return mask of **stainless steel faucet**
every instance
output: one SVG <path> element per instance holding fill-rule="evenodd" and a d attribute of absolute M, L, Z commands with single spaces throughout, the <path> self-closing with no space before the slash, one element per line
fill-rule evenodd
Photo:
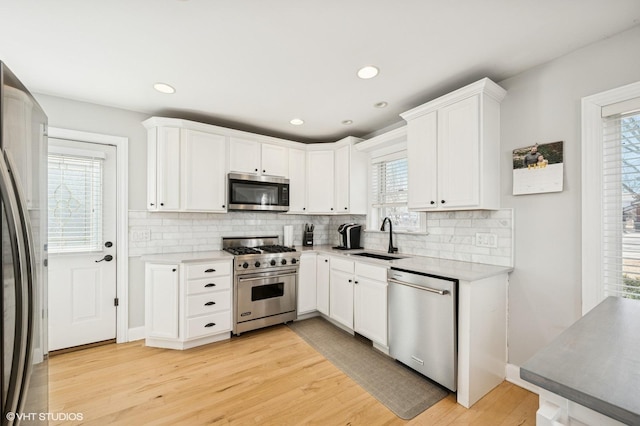
<path fill-rule="evenodd" d="M 386 216 L 383 220 L 382 225 L 380 229 L 381 231 L 385 231 L 385 225 L 388 221 L 389 227 L 389 244 L 388 253 L 396 253 L 398 250 L 398 248 L 393 246 L 392 231 L 392 222 L 390 218 Z"/>

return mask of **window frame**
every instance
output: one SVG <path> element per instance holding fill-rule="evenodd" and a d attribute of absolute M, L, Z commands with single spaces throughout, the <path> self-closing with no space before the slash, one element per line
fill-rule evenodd
<path fill-rule="evenodd" d="M 640 81 L 631 84 L 586 97 L 582 98 L 582 168 L 581 173 L 582 191 L 582 314 L 584 315 L 601 302 L 605 296 L 604 286 L 601 278 L 603 273 L 603 248 L 602 231 L 603 227 L 602 198 L 603 183 L 602 178 L 603 167 L 601 157 L 603 146 L 603 137 L 604 123 L 602 117 L 602 109 L 617 103 L 624 102 L 640 96 Z"/>
<path fill-rule="evenodd" d="M 398 145 L 393 149 L 389 149 L 373 152 L 370 155 L 368 166 L 368 186 L 367 190 L 368 204 L 367 227 L 366 232 L 388 232 L 386 231 L 380 231 L 381 222 L 382 218 L 380 218 L 378 213 L 379 207 L 374 207 L 373 192 L 372 184 L 375 165 L 381 161 L 391 161 L 403 158 L 407 158 L 407 153 L 406 146 L 402 145 Z M 403 234 L 408 234 L 413 235 L 426 233 L 426 212 L 414 212 L 419 215 L 420 223 L 419 228 L 411 230 L 407 229 L 398 229 L 394 228 L 394 233 Z"/>

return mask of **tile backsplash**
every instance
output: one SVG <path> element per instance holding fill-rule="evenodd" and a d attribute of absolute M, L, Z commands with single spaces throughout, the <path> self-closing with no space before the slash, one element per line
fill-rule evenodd
<path fill-rule="evenodd" d="M 339 224 L 347 222 L 366 224 L 366 216 L 355 215 L 351 216 L 294 215 L 273 213 L 256 213 L 232 212 L 225 214 L 129 211 L 129 256 L 138 256 L 149 254 L 217 250 L 221 249 L 222 237 L 278 235 L 282 241 L 284 225 L 293 225 L 294 245 L 301 246 L 304 224 L 311 223 L 315 224 L 314 241 L 316 245 L 335 245 L 339 243 L 337 229 Z M 394 234 L 394 245 L 403 253 L 505 266 L 513 266 L 513 226 L 512 209 L 495 211 L 427 212 L 427 234 Z M 388 232 L 366 231 L 363 246 L 369 249 L 386 251 L 388 247 Z M 497 235 L 497 249 L 475 246 L 475 235 L 478 231 Z M 149 240 L 139 241 L 140 235 L 148 235 Z"/>

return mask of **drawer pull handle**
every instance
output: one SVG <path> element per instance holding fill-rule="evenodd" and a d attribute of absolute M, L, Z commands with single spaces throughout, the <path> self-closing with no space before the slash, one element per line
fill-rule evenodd
<path fill-rule="evenodd" d="M 209 323 L 204 326 L 206 327 L 212 327 L 216 325 L 215 323 Z"/>
<path fill-rule="evenodd" d="M 215 302 L 211 301 L 207 302 L 203 305 L 207 306 L 210 306 L 215 305 Z"/>
<path fill-rule="evenodd" d="M 217 285 L 215 283 L 209 283 L 204 286 L 205 287 L 207 288 L 214 287 Z"/>
<path fill-rule="evenodd" d="M 214 269 L 208 269 L 204 271 L 206 272 L 204 273 L 209 273 L 216 272 L 216 270 Z"/>

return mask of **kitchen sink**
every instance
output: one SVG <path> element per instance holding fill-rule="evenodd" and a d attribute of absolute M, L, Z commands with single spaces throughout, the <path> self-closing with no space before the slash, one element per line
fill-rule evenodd
<path fill-rule="evenodd" d="M 392 260 L 401 259 L 405 257 L 397 256 L 391 256 L 382 254 L 366 252 L 361 252 L 363 253 L 356 253 L 352 255 L 357 256 L 359 256 L 373 258 L 383 260 Z"/>

